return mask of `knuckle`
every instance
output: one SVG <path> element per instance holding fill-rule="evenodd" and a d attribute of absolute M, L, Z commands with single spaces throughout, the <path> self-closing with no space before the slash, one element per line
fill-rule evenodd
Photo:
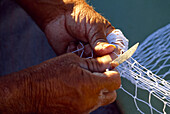
<path fill-rule="evenodd" d="M 96 62 L 98 71 L 99 71 L 103 72 L 106 68 L 105 69 L 106 64 L 105 66 L 105 61 L 101 59 L 101 60 Z"/>

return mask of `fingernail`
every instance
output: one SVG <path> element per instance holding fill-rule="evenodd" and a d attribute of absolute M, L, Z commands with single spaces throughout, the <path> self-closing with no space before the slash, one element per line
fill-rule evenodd
<path fill-rule="evenodd" d="M 115 50 L 116 46 L 112 44 L 104 44 L 103 48 L 104 47 L 105 48 L 109 47 L 113 47 Z"/>

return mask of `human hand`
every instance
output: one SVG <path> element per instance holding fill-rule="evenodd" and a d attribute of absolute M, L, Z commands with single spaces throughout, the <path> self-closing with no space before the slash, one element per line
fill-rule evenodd
<path fill-rule="evenodd" d="M 46 25 L 45 30 L 44 30 L 48 40 L 51 45 L 56 53 L 60 55 L 61 54 L 77 50 L 77 49 L 79 42 L 82 42 L 85 46 L 85 54 L 90 54 L 93 49 L 96 55 L 101 56 L 113 52 L 116 47 L 107 43 L 106 36 L 115 29 L 110 23 L 109 21 L 108 21 L 85 2 L 79 2 L 81 3 L 67 5 L 67 6 L 73 5 L 73 7 L 67 9 L 67 11 L 62 13 L 62 11 L 61 10 L 61 15 L 56 15 L 56 17 L 47 24 Z"/>
<path fill-rule="evenodd" d="M 113 45 L 108 45 L 106 38 L 107 35 L 113 31 L 116 31 L 114 27 L 102 16 L 98 13 L 83 0 L 47 0 L 49 1 L 43 0 L 16 0 L 29 14 L 35 21 L 39 26 L 45 33 L 49 42 L 53 48 L 57 55 L 60 55 L 67 52 L 71 52 L 77 50 L 77 49 L 79 42 L 82 42 L 85 46 L 85 51 L 84 55 L 88 55 L 93 50 L 97 56 L 101 56 L 109 53 L 114 51 L 114 52 L 118 53 L 121 51 Z M 124 45 L 123 42 L 122 45 Z M 123 36 L 122 34 L 121 37 Z"/>
<path fill-rule="evenodd" d="M 44 85 L 49 85 L 44 89 L 46 90 L 38 90 L 43 92 L 45 92 L 44 96 L 43 96 L 39 98 L 44 99 L 44 103 L 46 104 L 44 108 L 44 104 L 41 106 L 42 108 L 41 110 L 45 112 L 50 110 L 53 112 L 57 111 L 61 111 L 71 113 L 86 113 L 94 110 L 103 105 L 109 104 L 109 103 L 113 102 L 116 98 L 116 94 L 115 90 L 119 88 L 121 82 L 119 73 L 115 70 L 106 72 L 105 71 L 106 68 L 110 67 L 110 62 L 116 57 L 112 54 L 113 55 L 108 55 L 95 59 L 86 59 L 80 58 L 74 54 L 70 53 L 71 54 L 67 54 L 63 55 L 56 59 L 55 58 L 48 61 L 44 63 L 47 69 L 49 70 L 43 70 L 46 75 L 47 73 L 47 76 L 43 77 L 44 82 L 41 83 L 40 87 Z M 115 63 L 111 67 L 115 67 L 119 64 Z"/>
<path fill-rule="evenodd" d="M 0 106 L 0 110 L 3 112 L 8 111 L 12 113 L 31 113 L 29 112 L 38 113 L 63 113 L 61 112 L 68 113 L 88 113 L 103 105 L 108 104 L 112 102 L 116 99 L 116 94 L 115 90 L 119 88 L 121 82 L 119 73 L 113 68 L 119 64 L 115 63 L 112 63 L 113 70 L 105 72 L 105 69 L 111 67 L 109 63 L 116 57 L 112 53 L 111 55 L 107 55 L 94 59 L 89 59 L 81 58 L 76 55 L 72 53 L 69 53 L 49 60 L 44 62 L 39 65 L 23 70 L 10 76 L 3 76 L 4 80 L 1 79 L 0 92 L 2 96 L 0 96 L 0 100 L 2 104 Z M 6 92 L 2 95 L 3 87 Z"/>

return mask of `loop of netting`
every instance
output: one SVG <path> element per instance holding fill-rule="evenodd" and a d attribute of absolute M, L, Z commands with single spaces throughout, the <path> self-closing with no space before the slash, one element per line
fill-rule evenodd
<path fill-rule="evenodd" d="M 117 67 L 117 68 L 120 73 L 121 77 L 128 79 L 130 82 L 134 84 L 136 89 L 135 90 L 135 95 L 133 95 L 123 88 L 123 84 L 121 87 L 122 90 L 131 96 L 134 100 L 137 110 L 143 113 L 138 107 L 136 100 L 137 100 L 144 103 L 150 107 L 151 108 L 151 112 L 152 114 L 152 109 L 159 113 L 162 113 L 153 107 L 152 106 L 150 101 L 151 99 L 151 94 L 168 106 L 169 108 L 170 106 L 170 83 L 167 81 L 161 78 L 155 74 L 152 73 L 152 72 L 141 65 L 134 59 L 131 56 L 131 58 L 121 65 Z M 149 101 L 147 102 L 143 100 L 138 98 L 137 93 L 137 88 L 140 88 L 145 90 L 149 92 L 150 94 L 148 97 L 149 97 Z M 163 109 L 162 111 L 165 113 L 165 112 Z"/>
<path fill-rule="evenodd" d="M 132 93 L 125 89 L 123 83 L 120 88 L 126 93 L 134 99 L 134 102 L 136 107 L 139 112 L 143 114 L 144 110 L 143 112 L 138 105 L 138 101 L 139 102 L 146 104 L 150 109 L 150 113 L 153 114 L 154 111 L 158 113 L 166 113 L 166 108 L 170 108 L 170 82 L 169 82 L 165 80 L 170 80 L 170 69 L 170 24 L 168 24 L 168 25 L 160 29 L 151 35 L 139 46 L 137 50 L 133 56 L 133 58 L 131 57 L 123 63 L 117 67 L 117 68 L 120 73 L 121 77 L 126 79 L 132 83 L 135 87 L 135 94 Z M 159 110 L 154 107 L 152 102 L 151 101 L 154 97 L 163 103 L 163 105 L 162 110 Z M 142 99 L 143 98 L 139 98 L 138 93 L 139 89 L 145 90 L 149 93 L 147 101 Z M 82 48 L 75 51 L 73 52 L 81 51 L 81 56 L 79 57 L 82 57 L 84 48 L 82 44 Z M 89 58 L 93 57 L 93 55 L 90 57 Z"/>
<path fill-rule="evenodd" d="M 123 88 L 122 84 L 121 89 L 133 98 L 137 109 L 140 113 L 145 113 L 141 110 L 140 110 L 136 102 L 136 100 L 137 100 L 149 106 L 152 114 L 154 109 L 157 113 L 165 113 L 165 111 L 167 105 L 169 109 L 170 107 L 170 83 L 162 78 L 170 78 L 170 24 L 166 26 L 164 28 L 160 29 L 151 35 L 139 46 L 137 50 L 133 56 L 133 59 L 132 57 L 122 64 L 117 67 L 121 75 L 121 77 L 125 78 L 135 85 L 136 89 L 135 90 L 135 95 L 132 94 Z M 149 101 L 147 102 L 137 97 L 137 88 L 143 89 L 149 92 Z M 158 110 L 152 106 L 151 100 L 152 98 L 151 97 L 152 95 L 158 99 L 163 102 L 164 105 L 162 111 Z"/>
<path fill-rule="evenodd" d="M 141 65 L 145 66 L 146 68 L 150 70 L 155 74 L 159 75 L 159 77 L 164 78 L 166 78 L 166 76 L 170 76 L 170 24 L 168 24 L 168 25 L 158 30 L 154 33 L 149 36 L 139 47 L 133 56 L 134 59 L 138 61 Z M 170 82 L 170 79 L 166 79 L 169 80 Z"/>

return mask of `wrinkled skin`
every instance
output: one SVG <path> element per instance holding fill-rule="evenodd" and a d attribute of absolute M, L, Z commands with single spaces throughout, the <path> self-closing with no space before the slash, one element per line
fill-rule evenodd
<path fill-rule="evenodd" d="M 51 59 L 40 64 L 15 73 L 10 74 L 6 76 L 0 77 L 0 112 L 15 113 L 78 113 L 88 113 L 103 105 L 113 102 L 116 98 L 116 94 L 115 90 L 119 88 L 121 82 L 119 73 L 114 68 L 119 64 L 115 63 L 110 64 L 114 70 L 105 72 L 105 69 L 111 67 L 109 63 L 117 56 L 109 53 L 116 50 L 114 46 L 107 43 L 106 41 L 106 37 L 114 28 L 106 19 L 96 12 L 83 0 L 17 0 L 20 5 L 25 9 L 45 33 L 49 42 L 53 48 L 57 55 L 61 55 L 61 56 Z M 72 53 L 64 54 L 64 53 L 73 51 L 79 46 L 77 42 L 82 41 L 85 46 L 85 58 L 93 49 L 96 56 L 102 56 L 95 59 L 87 59 L 81 58 Z"/>
<path fill-rule="evenodd" d="M 31 16 L 40 27 L 45 33 L 49 42 L 58 56 L 64 53 L 69 52 L 76 50 L 76 48 L 79 42 L 83 42 L 84 45 L 88 44 L 87 45 L 86 54 L 88 55 L 91 51 L 92 50 L 99 56 L 101 56 L 110 53 L 116 48 L 112 45 L 105 45 L 104 47 L 104 44 L 108 44 L 106 38 L 106 37 L 111 31 L 115 29 L 105 18 L 98 13 L 90 6 L 83 0 L 47 0 L 49 1 L 43 0 L 38 0 L 36 1 L 32 0 L 28 0 L 20 1 L 18 0 L 21 5 Z"/>
<path fill-rule="evenodd" d="M 81 58 L 74 54 L 70 53 L 69 54 L 65 54 L 59 57 L 54 58 L 44 62 L 39 65 L 35 66 L 29 68 L 13 74 L 7 76 L 1 77 L 0 82 L 1 83 L 0 88 L 0 95 L 4 95 L 0 97 L 1 104 L 0 105 L 0 111 L 8 113 L 30 113 L 30 111 L 34 113 L 70 113 L 68 114 L 75 113 L 88 113 L 94 110 L 100 106 L 105 105 L 112 102 L 116 99 L 116 94 L 115 90 L 119 88 L 121 83 L 120 80 L 120 76 L 118 72 L 114 69 L 113 71 L 104 72 L 106 68 L 110 67 L 109 62 L 113 60 L 116 57 L 113 55 L 108 55 L 95 59 L 85 59 Z M 112 68 L 116 67 L 119 64 L 116 63 L 112 64 Z"/>
<path fill-rule="evenodd" d="M 93 10 L 93 8 L 86 4 L 81 3 L 83 4 L 79 4 L 73 8 L 73 11 L 69 11 L 65 13 L 65 15 L 58 16 L 57 18 L 53 20 L 46 26 L 45 31 L 47 37 L 50 43 L 57 54 L 60 54 L 76 50 L 77 45 L 80 41 L 84 43 L 85 44 L 89 44 L 90 48 L 86 50 L 86 54 L 88 54 L 93 48 L 94 50 L 96 55 L 104 55 L 109 53 L 113 51 L 114 47 L 111 45 L 103 46 L 104 44 L 108 44 L 106 40 L 106 35 L 108 34 L 114 29 L 108 21 L 102 16 Z M 111 48 L 109 49 L 105 49 L 107 50 L 103 51 L 104 48 Z"/>

